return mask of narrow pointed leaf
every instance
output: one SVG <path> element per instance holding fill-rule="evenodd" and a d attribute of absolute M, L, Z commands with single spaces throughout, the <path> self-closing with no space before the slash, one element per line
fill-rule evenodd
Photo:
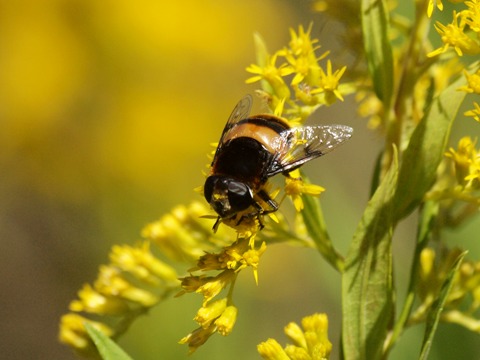
<path fill-rule="evenodd" d="M 398 176 L 398 164 L 395 150 L 394 160 L 389 170 L 369 202 L 356 231 L 345 261 L 345 270 L 342 278 L 343 320 L 343 329 L 342 338 L 344 358 L 351 360 L 364 359 L 373 360 L 381 357 L 384 342 L 392 320 L 393 308 L 391 240 L 394 226 L 393 207 L 393 202 Z"/>
<path fill-rule="evenodd" d="M 88 333 L 92 340 L 95 344 L 103 360 L 132 360 L 130 356 L 127 354 L 118 345 L 102 332 L 98 330 L 93 326 L 86 322 L 85 327 Z"/>
<path fill-rule="evenodd" d="M 393 92 L 393 60 L 391 44 L 388 33 L 389 24 L 388 9 L 385 0 L 362 0 L 361 12 L 362 18 L 362 29 L 365 52 L 369 69 L 373 82 L 375 92 L 378 98 L 383 102 L 386 109 L 388 109 L 390 104 Z"/>
<path fill-rule="evenodd" d="M 342 272 L 344 268 L 344 262 L 342 257 L 335 249 L 327 231 L 319 199 L 312 196 L 303 196 L 304 209 L 301 212 L 302 218 L 309 235 L 315 243 L 318 250 L 327 261 L 336 269 L 340 272 Z"/>
<path fill-rule="evenodd" d="M 427 321 L 426 326 L 421 352 L 419 359 L 422 360 L 426 360 L 428 356 L 433 339 L 435 333 L 438 325 L 443 308 L 450 292 L 452 287 L 455 275 L 459 270 L 461 264 L 467 252 L 463 252 L 463 253 L 459 255 L 442 286 L 438 299 L 433 304 L 427 317 Z"/>
<path fill-rule="evenodd" d="M 457 89 L 465 84 L 465 77 L 463 76 L 448 87 L 437 97 L 433 101 L 422 120 L 417 126 L 413 133 L 408 146 L 404 153 L 399 175 L 398 188 L 396 199 L 396 215 L 398 220 L 406 216 L 417 207 L 435 180 L 437 169 L 443 157 L 449 137 L 451 128 L 459 108 L 465 97 L 466 93 Z"/>

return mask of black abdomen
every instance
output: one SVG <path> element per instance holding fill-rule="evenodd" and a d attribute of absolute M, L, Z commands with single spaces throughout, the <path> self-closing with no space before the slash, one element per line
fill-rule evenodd
<path fill-rule="evenodd" d="M 215 174 L 224 174 L 236 179 L 250 183 L 261 182 L 266 182 L 265 178 L 266 170 L 273 156 L 259 141 L 249 137 L 240 137 L 231 140 L 224 145 L 221 152 L 213 165 Z"/>

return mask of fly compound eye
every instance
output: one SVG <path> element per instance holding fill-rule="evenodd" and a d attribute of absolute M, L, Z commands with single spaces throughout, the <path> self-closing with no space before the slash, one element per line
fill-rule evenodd
<path fill-rule="evenodd" d="M 213 193 L 215 185 L 217 179 L 215 177 L 211 176 L 207 178 L 207 179 L 204 186 L 204 196 L 208 203 L 209 202 L 210 203 Z"/>
<path fill-rule="evenodd" d="M 243 210 L 248 208 L 253 203 L 253 199 L 251 189 L 245 184 L 241 182 L 235 181 L 231 181 L 228 185 L 228 196 L 229 202 L 231 207 L 237 211 Z"/>

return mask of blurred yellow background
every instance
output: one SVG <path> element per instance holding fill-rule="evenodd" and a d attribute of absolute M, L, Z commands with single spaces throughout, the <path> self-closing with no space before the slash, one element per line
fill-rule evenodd
<path fill-rule="evenodd" d="M 314 36 L 319 37 L 324 51 L 338 46 L 333 24 L 310 12 L 310 2 L 306 0 L 181 1 L 71 0 L 2 0 L 0 4 L 0 284 L 0 351 L 3 359 L 74 359 L 72 352 L 57 342 L 58 321 L 82 284 L 94 280 L 98 265 L 106 261 L 110 245 L 117 243 L 133 243 L 145 224 L 156 219 L 175 205 L 200 198 L 192 189 L 202 184 L 210 143 L 217 141 L 228 115 L 240 97 L 256 88 L 245 84 L 245 67 L 255 61 L 253 33 L 258 30 L 272 50 L 282 47 L 289 39 L 288 28 L 315 21 Z M 238 325 L 228 338 L 214 337 L 193 356 L 198 359 L 257 359 L 255 345 L 271 336 L 285 343 L 282 331 L 284 325 L 316 311 L 328 312 L 331 323 L 331 335 L 336 359 L 340 321 L 340 276 L 334 272 L 312 251 L 272 245 L 264 256 L 260 270 L 260 285 L 256 287 L 250 274 L 242 275 L 235 298 L 240 311 Z M 323 111 L 312 120 L 346 124 L 355 127 L 355 138 L 335 153 L 306 168 L 314 181 L 326 187 L 324 206 L 331 233 L 341 251 L 345 252 L 367 199 L 370 176 L 381 141 L 365 129 L 365 122 L 355 119 L 354 102 L 349 99 Z M 192 319 L 202 299 L 186 296 L 166 303 L 137 321 L 120 343 L 136 359 L 163 359 L 186 358 L 187 349 L 176 342 L 196 327 Z M 415 233 L 413 228 L 404 230 L 408 234 Z"/>

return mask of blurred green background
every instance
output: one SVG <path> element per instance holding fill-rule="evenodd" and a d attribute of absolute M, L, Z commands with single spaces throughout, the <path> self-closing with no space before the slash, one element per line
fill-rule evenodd
<path fill-rule="evenodd" d="M 180 1 L 72 0 L 0 1 L 0 284 L 0 347 L 2 359 L 75 359 L 70 349 L 57 342 L 58 321 L 82 284 L 94 280 L 99 264 L 106 262 L 111 244 L 135 242 L 143 225 L 158 218 L 175 205 L 201 198 L 192 189 L 202 184 L 210 143 L 217 141 L 227 118 L 237 101 L 256 87 L 244 85 L 246 66 L 255 61 L 253 33 L 258 30 L 273 52 L 289 41 L 288 28 L 315 22 L 312 34 L 320 39 L 323 50 L 331 49 L 336 63 L 347 66 L 353 60 L 338 41 L 338 25 L 311 12 L 309 0 Z M 256 344 L 272 336 L 284 344 L 283 326 L 315 311 L 328 313 L 330 321 L 330 337 L 334 345 L 333 359 L 337 359 L 340 324 L 340 277 L 313 251 L 281 245 L 269 247 L 261 262 L 259 286 L 255 286 L 250 270 L 242 272 L 235 296 L 240 318 L 230 337 L 215 336 L 191 358 L 202 359 L 256 359 Z M 367 130 L 365 121 L 355 117 L 355 104 L 352 98 L 317 112 L 310 122 L 341 123 L 355 127 L 355 138 L 332 154 L 304 167 L 313 181 L 328 188 L 321 198 L 331 236 L 344 254 L 368 198 L 370 175 L 382 141 L 380 136 Z M 176 343 L 197 326 L 192 319 L 202 300 L 194 295 L 169 300 L 136 322 L 119 343 L 136 359 L 168 359 L 187 358 L 187 348 Z M 442 325 L 431 357 L 447 359 L 465 352 L 480 355 L 477 337 L 458 327 Z M 403 274 L 409 262 L 415 231 L 414 219 L 402 225 L 395 237 L 396 262 L 399 286 L 405 285 Z M 414 358 L 417 353 L 423 330 L 419 327 L 407 333 L 405 341 L 394 351 L 394 359 Z M 468 239 L 468 247 L 473 246 L 480 228 L 478 221 L 450 236 L 454 239 Z"/>

